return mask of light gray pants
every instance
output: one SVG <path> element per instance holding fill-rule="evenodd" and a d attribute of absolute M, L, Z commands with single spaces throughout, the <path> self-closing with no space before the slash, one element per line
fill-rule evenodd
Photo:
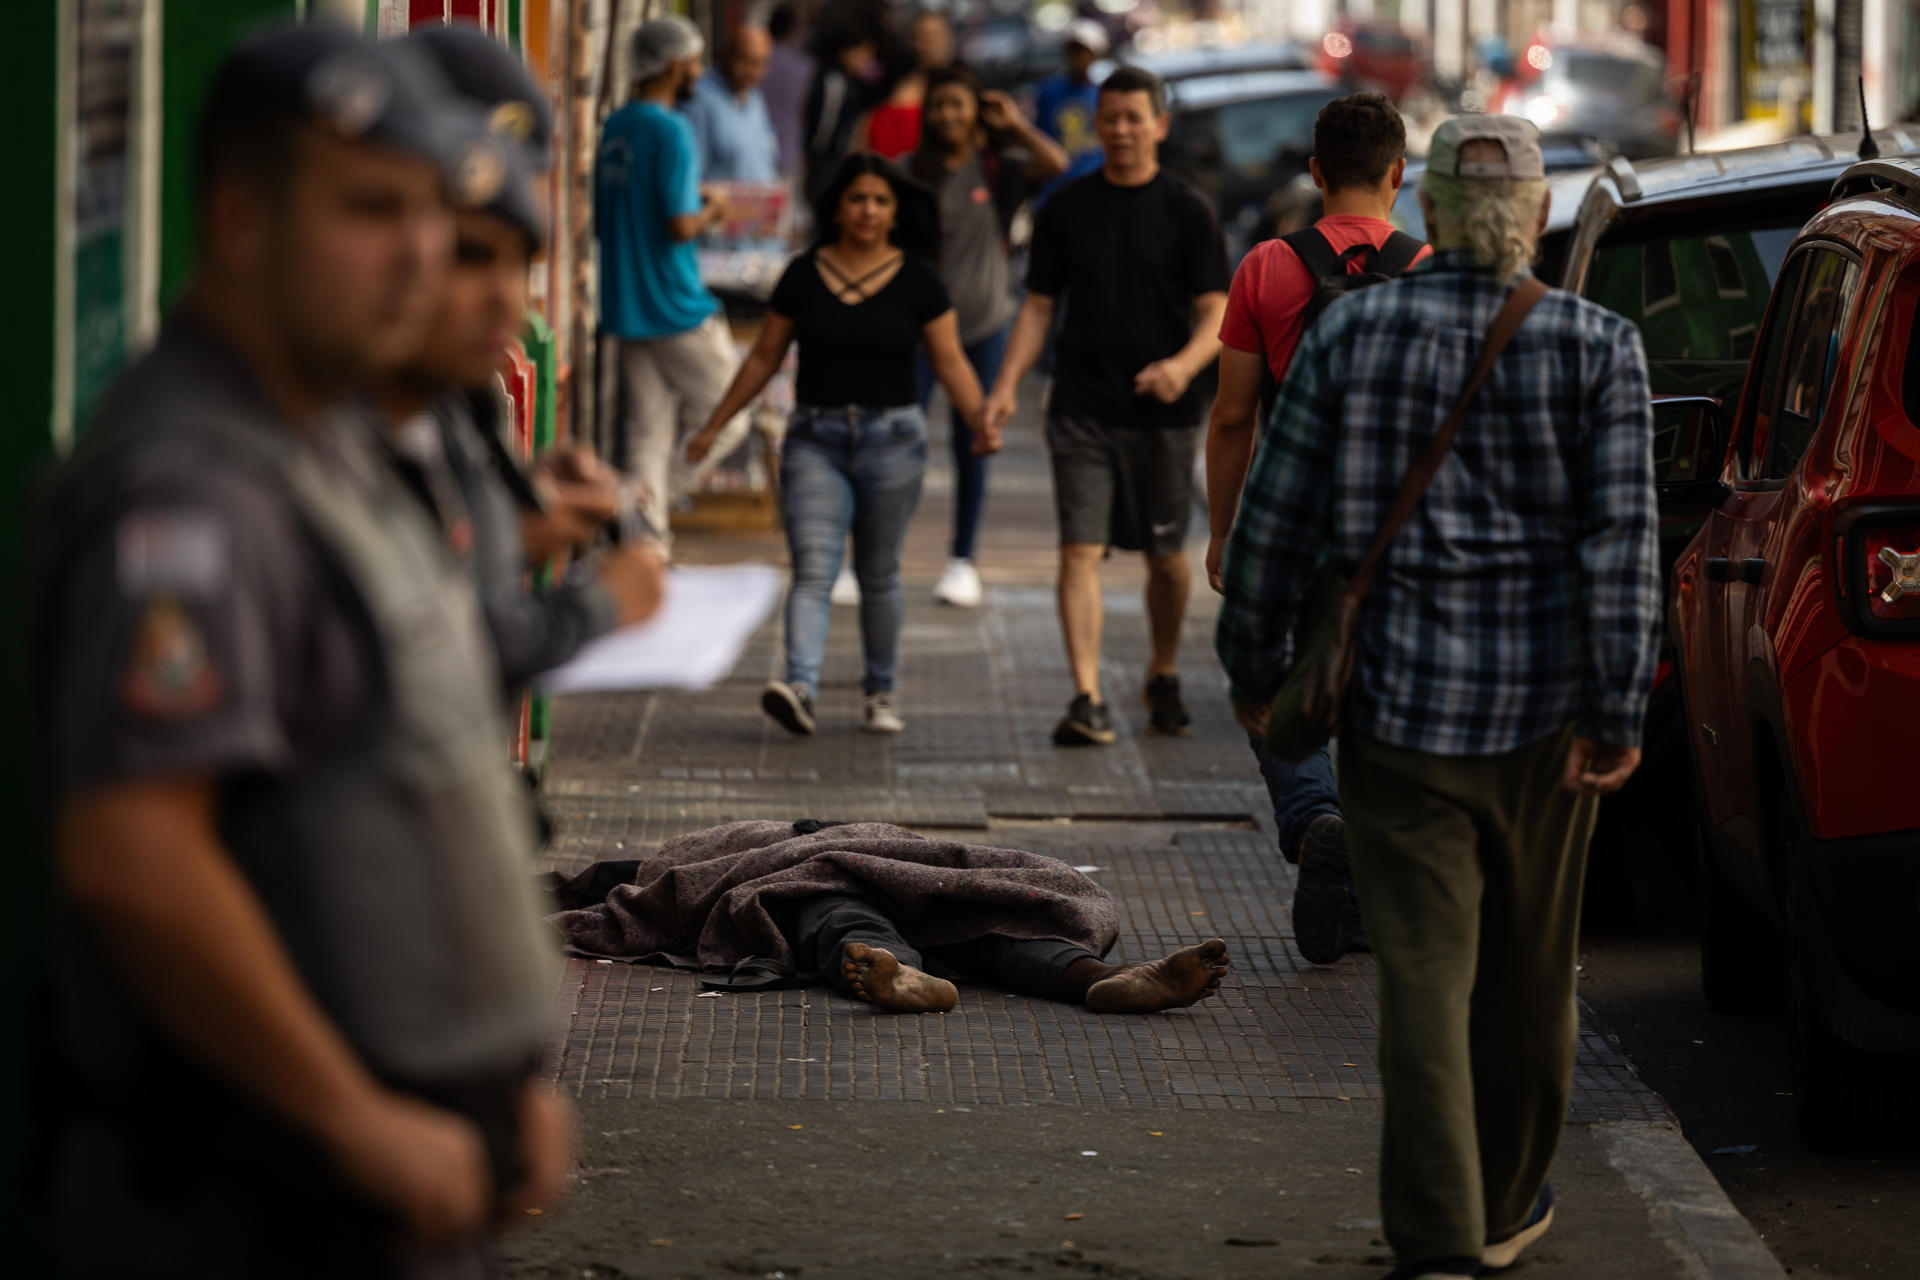
<path fill-rule="evenodd" d="M 701 466 L 689 467 L 683 457 L 684 440 L 701 429 L 724 396 L 740 364 L 725 318 L 717 312 L 692 329 L 668 337 L 619 341 L 618 366 L 625 430 L 624 470 L 646 487 L 641 511 L 663 538 L 669 537 L 669 513 L 673 503 L 695 489 L 712 469 L 734 450 L 750 429 L 750 417 L 745 411 L 730 421 Z"/>

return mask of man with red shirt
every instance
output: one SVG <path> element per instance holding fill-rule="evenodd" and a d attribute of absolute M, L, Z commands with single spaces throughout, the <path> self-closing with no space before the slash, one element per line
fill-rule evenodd
<path fill-rule="evenodd" d="M 1255 450 L 1263 382 L 1269 374 L 1275 386 L 1284 379 L 1325 272 L 1397 274 L 1432 251 L 1396 230 L 1388 218 L 1405 169 L 1405 131 L 1400 116 L 1385 95 L 1363 92 L 1329 103 L 1316 118 L 1311 174 L 1323 197 L 1325 214 L 1309 231 L 1255 245 L 1235 273 L 1220 334 L 1219 388 L 1211 413 L 1206 441 L 1207 492 L 1211 535 L 1205 562 L 1210 585 L 1221 591 L 1221 562 Z M 1309 963 L 1328 964 L 1366 945 L 1346 855 L 1346 837 L 1330 755 L 1324 748 L 1297 767 L 1266 755 L 1257 740 L 1252 742 L 1275 809 L 1281 851 L 1301 867 L 1292 914 L 1297 946 Z M 1324 242 L 1301 244 L 1301 237 L 1316 235 Z"/>

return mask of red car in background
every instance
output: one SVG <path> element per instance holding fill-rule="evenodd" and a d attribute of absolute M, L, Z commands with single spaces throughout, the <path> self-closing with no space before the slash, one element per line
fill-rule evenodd
<path fill-rule="evenodd" d="M 1721 432 L 1714 402 L 1697 396 L 1656 406 L 1663 422 L 1692 413 L 1656 445 L 1668 476 L 1717 473 L 1716 504 L 1674 568 L 1670 626 L 1699 798 L 1703 919 L 1702 975 L 1708 998 L 1721 1007 L 1754 1011 L 1785 998 L 1790 1010 L 1797 1107 L 1809 1141 L 1824 1147 L 1868 1143 L 1913 1130 L 1920 1059 L 1920 799 L 1914 732 L 1920 721 L 1920 157 L 1853 165 L 1791 246 L 1777 276 L 1729 434 Z"/>
<path fill-rule="evenodd" d="M 1318 69 L 1352 88 L 1382 91 L 1397 102 L 1402 100 L 1423 83 L 1426 69 L 1414 40 L 1397 24 L 1341 19 L 1320 43 Z"/>

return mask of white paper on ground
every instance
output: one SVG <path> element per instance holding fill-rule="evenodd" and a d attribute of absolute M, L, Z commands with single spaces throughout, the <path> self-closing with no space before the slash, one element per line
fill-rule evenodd
<path fill-rule="evenodd" d="M 729 565 L 676 568 L 668 574 L 663 604 L 652 620 L 613 632 L 589 644 L 568 663 L 541 678 L 539 686 L 548 693 L 663 688 L 702 690 L 728 676 L 749 636 L 764 621 L 779 598 L 784 581 L 783 571 L 760 562 Z"/>

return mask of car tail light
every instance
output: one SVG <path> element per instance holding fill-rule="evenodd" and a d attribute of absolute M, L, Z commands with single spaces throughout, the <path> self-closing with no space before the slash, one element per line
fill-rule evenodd
<path fill-rule="evenodd" d="M 1660 107 L 1656 113 L 1656 127 L 1665 134 L 1677 135 L 1682 122 L 1679 113 L 1670 107 Z"/>
<path fill-rule="evenodd" d="M 1920 637 L 1920 506 L 1880 506 L 1851 509 L 1842 515 L 1838 528 L 1845 561 L 1847 611 L 1854 629 L 1868 635 Z"/>
<path fill-rule="evenodd" d="M 1350 37 L 1343 33 L 1335 32 L 1328 34 L 1323 41 L 1323 49 L 1332 59 L 1344 59 L 1353 53 L 1353 43 Z"/>

